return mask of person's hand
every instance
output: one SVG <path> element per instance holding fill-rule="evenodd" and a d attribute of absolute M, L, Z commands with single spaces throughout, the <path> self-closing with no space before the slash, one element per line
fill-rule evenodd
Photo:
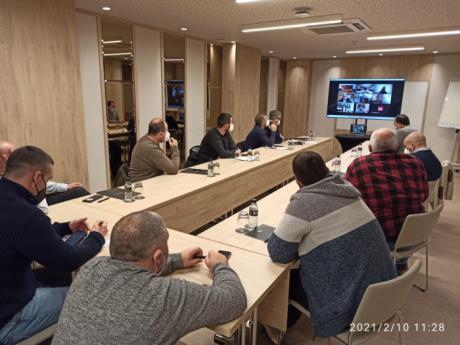
<path fill-rule="evenodd" d="M 98 232 L 104 237 L 106 237 L 108 233 L 107 224 L 107 223 L 108 222 L 99 220 L 95 222 L 90 231 Z"/>
<path fill-rule="evenodd" d="M 178 141 L 173 138 L 170 138 L 169 143 L 170 146 L 173 147 L 177 148 L 178 146 Z"/>
<path fill-rule="evenodd" d="M 85 232 L 89 231 L 89 225 L 87 222 L 87 218 L 82 218 L 80 219 L 73 220 L 69 223 L 69 227 L 72 232 L 79 231 L 77 230 L 85 231 Z"/>
<path fill-rule="evenodd" d="M 282 141 L 285 141 L 285 137 L 280 134 L 280 137 Z"/>
<path fill-rule="evenodd" d="M 191 248 L 186 250 L 181 253 L 184 268 L 188 268 L 193 267 L 193 266 L 202 262 L 202 258 L 194 258 L 194 256 L 203 256 L 203 252 L 201 248 L 197 247 L 193 248 Z"/>
<path fill-rule="evenodd" d="M 240 154 L 241 152 L 241 151 L 238 147 L 235 151 L 236 154 Z"/>
<path fill-rule="evenodd" d="M 277 127 L 276 124 L 272 123 L 271 122 L 270 128 L 272 132 L 276 132 L 277 131 Z"/>
<path fill-rule="evenodd" d="M 214 272 L 215 267 L 219 264 L 223 264 L 227 265 L 228 263 L 228 259 L 223 255 L 215 251 L 209 251 L 209 252 L 205 260 L 205 263 L 208 268 L 211 272 Z"/>
<path fill-rule="evenodd" d="M 79 182 L 71 182 L 73 183 L 69 183 L 68 186 L 68 190 L 74 189 L 80 187 L 82 187 L 82 184 Z"/>

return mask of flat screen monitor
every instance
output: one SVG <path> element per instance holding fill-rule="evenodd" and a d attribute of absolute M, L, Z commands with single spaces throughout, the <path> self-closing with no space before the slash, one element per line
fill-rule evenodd
<path fill-rule="evenodd" d="M 327 117 L 332 118 L 347 118 L 360 119 L 383 120 L 393 120 L 396 115 L 400 114 L 402 102 L 405 79 L 330 79 L 327 113 Z"/>
<path fill-rule="evenodd" d="M 168 108 L 173 109 L 180 109 L 184 108 L 184 81 L 182 80 L 168 80 L 166 81 L 167 89 L 167 94 Z"/>

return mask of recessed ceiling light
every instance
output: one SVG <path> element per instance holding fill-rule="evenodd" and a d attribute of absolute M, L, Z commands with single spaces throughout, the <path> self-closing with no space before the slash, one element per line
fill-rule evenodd
<path fill-rule="evenodd" d="M 314 17 L 280 21 L 273 22 L 269 22 L 254 24 L 250 24 L 242 26 L 241 32 L 244 33 L 262 32 L 266 31 L 281 30 L 318 26 L 332 24 L 339 24 L 343 22 L 341 16 L 333 15 L 334 16 L 318 17 Z"/>
<path fill-rule="evenodd" d="M 382 53 L 377 54 L 380 56 L 381 56 L 385 55 Z"/>
<path fill-rule="evenodd" d="M 420 51 L 426 49 L 423 47 L 403 47 L 399 48 L 389 48 L 375 49 L 355 50 L 348 50 L 344 52 L 347 54 L 360 54 L 375 53 L 396 52 L 416 51 Z"/>
<path fill-rule="evenodd" d="M 109 6 L 103 6 L 101 9 L 104 11 L 111 11 L 112 8 Z"/>
<path fill-rule="evenodd" d="M 121 43 L 124 41 L 120 40 L 106 40 L 108 41 L 102 40 L 102 43 L 105 44 L 114 44 Z"/>
<path fill-rule="evenodd" d="M 433 54 L 438 54 L 440 52 L 436 50 L 435 51 L 434 49 Z"/>
<path fill-rule="evenodd" d="M 334 56 L 331 57 L 334 58 L 334 59 L 338 57 L 334 55 Z"/>
<path fill-rule="evenodd" d="M 460 35 L 460 30 L 456 29 L 458 30 L 451 30 L 437 31 L 427 32 L 411 33 L 405 34 L 385 35 L 371 36 L 367 37 L 367 40 L 381 40 L 400 39 L 411 38 L 430 37 L 443 36 L 456 35 Z"/>
<path fill-rule="evenodd" d="M 231 44 L 235 44 L 236 42 L 237 41 L 232 41 L 234 40 L 230 41 Z"/>
<path fill-rule="evenodd" d="M 180 27 L 180 31 L 188 31 L 188 28 L 186 27 Z"/>
<path fill-rule="evenodd" d="M 237 4 L 238 3 L 247 3 L 251 2 L 262 1 L 260 0 L 235 0 Z"/>
<path fill-rule="evenodd" d="M 296 60 L 298 58 L 295 56 L 293 56 L 292 59 Z"/>
<path fill-rule="evenodd" d="M 269 50 L 268 53 L 270 54 L 274 54 L 274 50 Z"/>

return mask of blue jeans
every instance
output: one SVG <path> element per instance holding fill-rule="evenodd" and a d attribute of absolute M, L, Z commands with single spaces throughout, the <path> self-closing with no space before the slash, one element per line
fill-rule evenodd
<path fill-rule="evenodd" d="M 23 309 L 16 313 L 13 317 L 0 331 L 0 344 L 8 345 L 15 344 L 36 334 L 57 322 L 69 287 L 61 287 L 59 288 L 37 288 L 33 298 Z"/>

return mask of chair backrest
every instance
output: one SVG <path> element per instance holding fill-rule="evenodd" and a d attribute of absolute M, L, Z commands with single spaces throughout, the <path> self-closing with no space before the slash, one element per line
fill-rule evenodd
<path fill-rule="evenodd" d="M 442 172 L 441 176 L 439 180 L 439 193 L 441 198 L 445 200 L 445 195 L 447 187 L 449 172 L 450 171 L 452 167 L 452 163 L 449 161 L 444 161 L 441 163 L 442 167 Z"/>
<path fill-rule="evenodd" d="M 341 145 L 337 138 L 333 137 L 331 145 L 331 148 L 330 155 L 327 160 L 329 160 L 343 153 L 343 150 Z"/>
<path fill-rule="evenodd" d="M 200 149 L 200 145 L 198 145 L 191 147 L 189 150 L 189 155 L 194 155 L 198 154 L 198 153 Z"/>
<path fill-rule="evenodd" d="M 57 328 L 57 324 L 54 324 L 49 327 L 36 334 L 31 337 L 24 340 L 19 343 L 15 344 L 18 345 L 37 345 L 42 343 L 46 340 L 52 337 L 55 333 Z"/>
<path fill-rule="evenodd" d="M 430 205 L 433 210 L 438 204 L 438 197 L 439 183 L 439 179 L 436 179 L 438 180 L 428 182 L 428 197 L 426 201 L 425 202 L 425 209 L 428 210 L 428 205 L 429 207 Z"/>
<path fill-rule="evenodd" d="M 409 293 L 415 278 L 421 267 L 421 262 L 418 258 L 414 263 L 404 274 L 391 280 L 379 283 L 372 284 L 368 286 L 364 295 L 359 305 L 352 322 L 354 324 L 374 324 L 378 325 L 387 321 L 397 314 L 402 307 Z M 353 332 L 349 337 L 353 337 Z"/>
<path fill-rule="evenodd" d="M 123 163 L 119 168 L 112 182 L 113 187 L 119 187 L 124 185 L 125 183 L 129 178 L 129 166 L 127 163 Z"/>
<path fill-rule="evenodd" d="M 439 204 L 435 209 L 423 213 L 410 215 L 406 217 L 400 233 L 395 244 L 395 252 L 400 248 L 407 247 L 416 246 L 427 241 L 436 223 L 443 208 L 443 204 Z"/>

